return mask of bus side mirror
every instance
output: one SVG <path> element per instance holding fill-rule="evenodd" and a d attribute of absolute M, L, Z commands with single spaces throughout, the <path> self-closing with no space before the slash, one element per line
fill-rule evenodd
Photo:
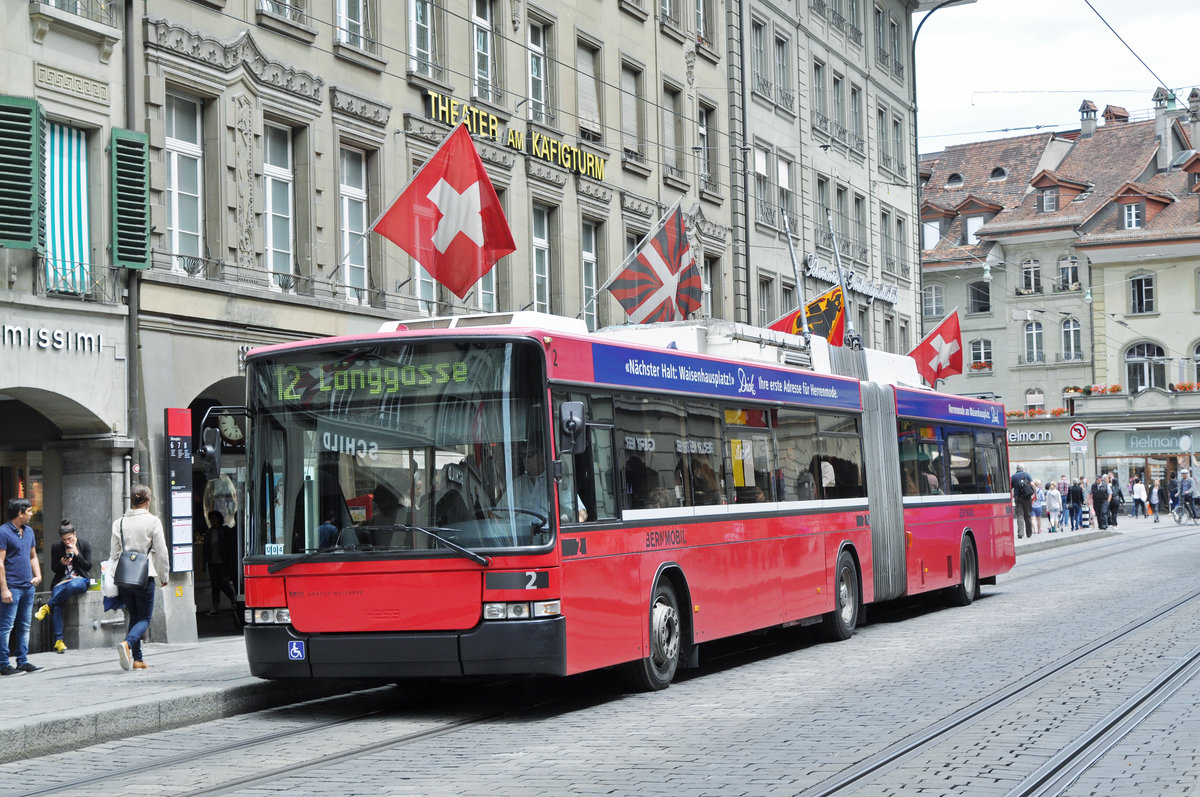
<path fill-rule="evenodd" d="M 213 427 L 202 429 L 201 445 L 196 454 L 197 458 L 201 461 L 206 479 L 210 482 L 220 477 L 221 442 L 219 429 Z"/>
<path fill-rule="evenodd" d="M 580 454 L 586 451 L 587 442 L 585 431 L 585 414 L 583 402 L 572 401 L 563 403 L 560 407 L 560 423 L 563 434 L 563 440 L 560 449 L 560 454 Z"/>

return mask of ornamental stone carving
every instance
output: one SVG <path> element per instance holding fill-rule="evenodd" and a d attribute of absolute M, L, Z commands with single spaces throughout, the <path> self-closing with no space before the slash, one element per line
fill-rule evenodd
<path fill-rule="evenodd" d="M 212 67 L 228 74 L 240 67 L 259 82 L 314 102 L 318 102 L 325 80 L 308 72 L 290 67 L 266 57 L 257 46 L 249 30 L 243 29 L 232 42 L 226 43 L 160 19 L 148 18 L 146 24 L 146 44 L 148 49 L 165 51 L 180 57 Z"/>
<path fill-rule="evenodd" d="M 329 91 L 331 106 L 333 110 L 346 113 L 373 125 L 382 127 L 386 126 L 390 117 L 391 106 L 369 100 L 337 86 L 330 86 Z"/>
<path fill-rule="evenodd" d="M 621 191 L 622 210 L 627 212 L 649 218 L 655 211 L 656 207 L 654 202 L 648 199 L 626 191 Z"/>

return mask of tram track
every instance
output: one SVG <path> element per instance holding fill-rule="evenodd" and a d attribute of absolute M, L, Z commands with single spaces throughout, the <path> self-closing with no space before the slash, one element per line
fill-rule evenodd
<path fill-rule="evenodd" d="M 1070 669 L 1090 665 L 1100 655 L 1146 627 L 1200 602 L 1200 589 L 1158 607 L 1125 625 L 1048 663 L 997 692 L 941 719 L 801 792 L 799 797 L 818 797 L 846 793 L 877 775 L 919 758 L 935 746 L 950 739 L 964 728 L 979 722 L 1020 700 Z M 1009 792 L 1010 797 L 1061 793 L 1084 771 L 1200 670 L 1200 650 L 1198 646 L 1161 673 L 1143 689 L 1060 749 L 1058 753 Z"/>
<path fill-rule="evenodd" d="M 1130 553 L 1151 548 L 1185 539 L 1200 537 L 1200 527 L 1167 536 L 1133 541 L 1126 537 L 1120 537 L 1106 543 L 1095 544 L 1083 550 L 1077 550 L 1069 547 L 1052 556 L 1040 558 L 1037 565 L 1070 558 L 1074 567 L 1101 561 L 1118 556 L 1125 556 Z M 1002 577 L 1004 585 L 1041 577 L 1047 573 L 1056 571 L 1040 570 L 1019 575 L 1006 575 Z"/>

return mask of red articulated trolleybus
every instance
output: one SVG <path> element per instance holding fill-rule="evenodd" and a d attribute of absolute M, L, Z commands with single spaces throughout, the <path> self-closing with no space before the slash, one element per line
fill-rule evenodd
<path fill-rule="evenodd" d="M 911 359 L 853 350 L 729 322 L 686 322 L 588 332 L 580 321 L 529 313 L 393 322 L 377 333 L 259 348 L 247 355 L 249 433 L 246 452 L 245 636 L 251 672 L 263 678 L 449 676 L 517 673 L 567 675 L 621 664 L 640 689 L 665 689 L 680 667 L 696 666 L 703 642 L 768 627 L 820 623 L 832 640 L 851 636 L 865 604 L 939 590 L 963 606 L 1014 564 L 1004 411 L 999 404 L 920 389 Z"/>

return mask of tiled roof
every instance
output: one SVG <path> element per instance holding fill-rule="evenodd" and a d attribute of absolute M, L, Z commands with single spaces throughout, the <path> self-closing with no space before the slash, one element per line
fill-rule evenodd
<path fill-rule="evenodd" d="M 1171 199 L 1171 203 L 1161 210 L 1140 229 L 1126 230 L 1122 228 L 1123 220 L 1120 213 L 1109 213 L 1097 217 L 1096 224 L 1078 239 L 1077 246 L 1081 247 L 1185 239 L 1195 240 L 1200 239 L 1200 196 L 1190 192 L 1191 175 L 1180 170 L 1158 174 L 1135 185 L 1151 195 Z"/>
<path fill-rule="evenodd" d="M 1053 213 L 1038 213 L 1036 193 L 1026 195 L 1017 207 L 999 214 L 985 229 L 986 233 L 1028 231 L 1080 225 L 1111 201 L 1114 194 L 1124 183 L 1140 179 L 1152 164 L 1158 147 L 1155 122 L 1151 120 L 1144 122 L 1112 124 L 1099 127 L 1091 137 L 1077 139 L 1071 150 L 1055 172 L 1060 176 L 1072 175 L 1073 180 L 1087 183 L 1092 187 Z M 1088 175 L 1085 181 L 1077 175 Z"/>

